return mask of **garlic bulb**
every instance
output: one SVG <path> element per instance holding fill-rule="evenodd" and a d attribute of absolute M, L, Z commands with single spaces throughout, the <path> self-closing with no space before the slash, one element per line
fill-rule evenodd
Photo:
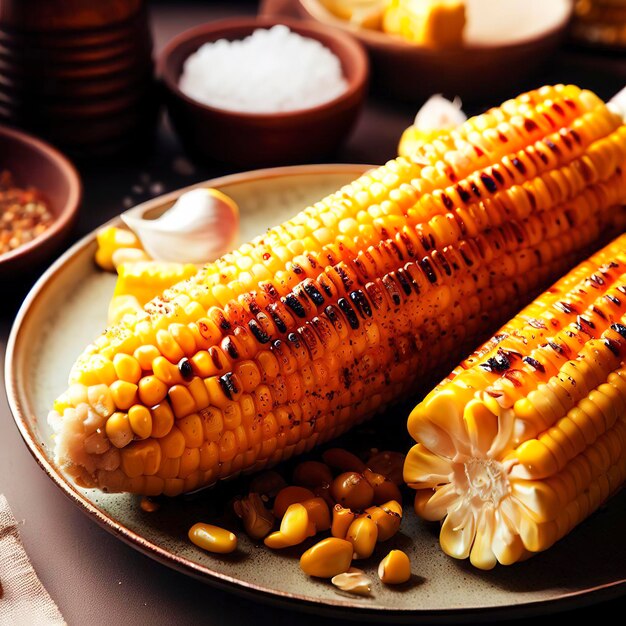
<path fill-rule="evenodd" d="M 239 230 L 239 212 L 236 203 L 230 198 L 216 189 L 206 188 L 198 188 L 182 194 L 175 203 L 157 219 L 146 219 L 129 212 L 121 216 L 126 225 L 138 236 L 146 252 L 155 260 L 202 264 L 213 260 L 231 250 L 237 242 Z"/>

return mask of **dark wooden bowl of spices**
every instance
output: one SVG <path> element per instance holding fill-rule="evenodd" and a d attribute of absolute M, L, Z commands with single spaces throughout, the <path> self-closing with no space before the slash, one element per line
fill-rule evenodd
<path fill-rule="evenodd" d="M 0 126 L 0 276 L 6 277 L 17 272 L 29 272 L 51 257 L 67 237 L 76 217 L 81 200 L 82 190 L 79 175 L 69 160 L 57 150 L 41 140 L 16 130 Z"/>

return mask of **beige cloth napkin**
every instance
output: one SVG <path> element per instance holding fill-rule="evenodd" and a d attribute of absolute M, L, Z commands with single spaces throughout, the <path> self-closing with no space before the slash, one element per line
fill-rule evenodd
<path fill-rule="evenodd" d="M 58 608 L 38 578 L 24 550 L 19 534 L 17 522 L 14 518 L 4 495 L 0 494 L 0 626 L 63 626 L 65 622 Z"/>

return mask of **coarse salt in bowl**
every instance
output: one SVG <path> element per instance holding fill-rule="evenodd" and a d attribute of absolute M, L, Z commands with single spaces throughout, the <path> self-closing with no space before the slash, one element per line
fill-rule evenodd
<path fill-rule="evenodd" d="M 180 35 L 167 45 L 159 60 L 159 73 L 166 89 L 166 100 L 171 120 L 189 154 L 198 160 L 217 160 L 239 165 L 274 165 L 316 161 L 328 156 L 348 134 L 355 122 L 365 95 L 369 67 L 364 49 L 352 37 L 309 22 L 281 19 L 279 23 L 269 18 L 234 18 L 197 27 Z"/>
<path fill-rule="evenodd" d="M 268 29 L 258 29 L 242 40 L 232 41 L 222 39 L 204 44 L 185 61 L 179 85 L 182 92 L 201 103 L 230 110 L 251 113 L 273 113 L 310 108 L 330 101 L 342 94 L 347 88 L 340 61 L 335 54 L 317 40 L 299 35 L 280 23 Z"/>

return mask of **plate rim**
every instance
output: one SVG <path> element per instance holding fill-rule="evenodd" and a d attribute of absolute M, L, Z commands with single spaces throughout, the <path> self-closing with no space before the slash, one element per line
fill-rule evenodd
<path fill-rule="evenodd" d="M 28 450 L 51 481 L 86 515 L 103 528 L 134 549 L 168 567 L 218 588 L 246 596 L 250 599 L 300 610 L 355 620 L 362 619 L 371 620 L 384 616 L 395 621 L 407 621 L 426 620 L 439 623 L 474 620 L 479 616 L 490 621 L 500 619 L 514 608 L 517 616 L 553 613 L 564 609 L 584 606 L 626 594 L 626 578 L 563 594 L 559 596 L 514 604 L 436 609 L 390 609 L 357 605 L 339 598 L 314 601 L 308 596 L 269 588 L 219 572 L 181 556 L 154 543 L 105 513 L 81 493 L 60 470 L 47 458 L 29 425 L 19 397 L 17 374 L 13 364 L 22 329 L 34 302 L 53 285 L 53 279 L 77 253 L 93 243 L 98 229 L 105 225 L 121 222 L 119 214 L 82 237 L 71 246 L 43 273 L 30 290 L 19 309 L 12 324 L 6 347 L 4 370 L 6 394 L 11 415 Z M 183 193 L 196 187 L 225 185 L 301 175 L 351 173 L 359 176 L 373 166 L 365 164 L 315 164 L 258 169 L 205 180 L 164 194 L 140 204 L 130 210 L 141 209 L 147 210 L 173 201 Z"/>

